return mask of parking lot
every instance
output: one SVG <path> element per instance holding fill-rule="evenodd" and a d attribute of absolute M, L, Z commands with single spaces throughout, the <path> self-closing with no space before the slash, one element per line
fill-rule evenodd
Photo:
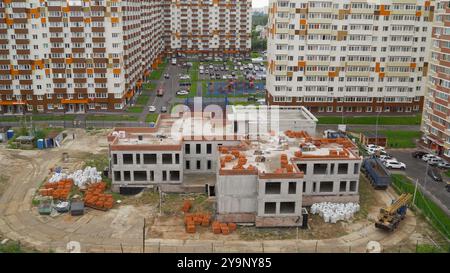
<path fill-rule="evenodd" d="M 432 178 L 427 175 L 427 163 L 420 159 L 413 158 L 411 154 L 416 149 L 406 149 L 398 150 L 395 149 L 391 150 L 386 151 L 393 156 L 399 161 L 405 163 L 407 167 L 405 171 L 395 170 L 391 170 L 392 173 L 398 173 L 405 174 L 409 178 L 414 181 L 419 180 L 420 185 L 427 191 L 435 197 L 445 206 L 450 210 L 450 192 L 447 192 L 446 187 L 445 189 L 446 182 L 450 180 L 441 169 L 442 174 L 443 182 L 435 182 Z"/>
<path fill-rule="evenodd" d="M 199 68 L 199 79 L 212 81 L 217 80 L 251 80 L 260 81 L 265 80 L 266 76 L 266 68 L 260 64 L 256 64 L 244 63 L 240 61 L 228 61 L 223 63 L 217 62 L 213 63 L 209 62 L 205 63 L 200 63 Z"/>

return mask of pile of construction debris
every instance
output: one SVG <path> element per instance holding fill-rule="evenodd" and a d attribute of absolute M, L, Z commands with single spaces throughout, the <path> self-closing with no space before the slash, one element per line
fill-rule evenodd
<path fill-rule="evenodd" d="M 319 214 L 323 218 L 326 223 L 335 223 L 338 221 L 348 220 L 353 217 L 354 213 L 358 212 L 360 208 L 359 204 L 355 203 L 339 203 L 324 202 L 320 203 L 314 203 L 311 207 L 310 212 L 313 214 Z"/>

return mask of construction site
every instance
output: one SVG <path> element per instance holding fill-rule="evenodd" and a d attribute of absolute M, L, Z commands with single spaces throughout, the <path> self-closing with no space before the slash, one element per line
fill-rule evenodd
<path fill-rule="evenodd" d="M 205 168 L 198 176 L 201 182 L 185 187 L 184 183 L 192 183 L 196 170 L 185 171 L 184 144 L 179 147 L 181 167 L 178 182 L 164 188 L 160 183 L 151 183 L 135 192 L 117 191 L 111 153 L 114 132 L 123 130 L 76 130 L 66 131 L 68 136 L 55 149 L 41 150 L 23 150 L 0 148 L 0 242 L 19 242 L 22 246 L 41 252 L 308 252 L 416 252 L 419 245 L 434 246 L 443 241 L 442 237 L 423 217 L 410 210 L 405 211 L 402 220 L 392 233 L 376 227 L 381 209 L 389 206 L 400 197 L 390 188 L 382 191 L 374 189 L 359 171 L 361 160 L 356 147 L 351 141 L 315 139 L 307 133 L 283 131 L 276 141 L 271 142 L 271 135 L 263 142 L 266 148 L 244 140 L 233 140 L 227 144 L 214 146 L 212 158 L 216 158 L 211 174 Z M 257 152 L 279 145 L 284 147 L 267 153 L 263 162 Z M 330 177 L 337 177 L 335 182 L 314 185 L 316 175 L 321 175 L 326 183 Z M 336 163 L 334 167 L 322 165 L 325 157 L 329 164 Z M 305 143 L 314 143 L 315 149 Z M 348 182 L 340 183 L 344 176 Z M 156 160 L 162 160 L 163 155 L 159 155 Z M 70 248 L 75 244 L 81 248 Z M 345 162 L 349 165 L 338 167 Z M 176 155 L 172 164 L 176 165 Z M 142 164 L 146 158 L 142 155 Z"/>

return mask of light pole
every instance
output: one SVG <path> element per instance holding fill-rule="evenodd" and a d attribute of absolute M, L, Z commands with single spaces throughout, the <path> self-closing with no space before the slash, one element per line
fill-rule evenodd
<path fill-rule="evenodd" d="M 380 116 L 381 112 L 379 112 L 376 117 L 376 133 L 375 137 L 376 145 L 378 146 L 379 141 L 378 140 L 378 128 L 379 114 Z"/>

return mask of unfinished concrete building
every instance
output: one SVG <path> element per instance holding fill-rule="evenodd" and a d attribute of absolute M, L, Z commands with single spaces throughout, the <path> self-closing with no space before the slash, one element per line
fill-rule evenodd
<path fill-rule="evenodd" d="M 245 223 L 253 223 L 257 226 L 299 226 L 302 222 L 302 207 L 318 202 L 328 201 L 335 202 L 359 202 L 358 188 L 359 172 L 362 159 L 358 154 L 357 146 L 347 138 L 329 139 L 314 138 L 306 131 L 278 131 L 259 132 L 256 138 L 250 137 L 248 130 L 236 130 L 236 127 L 249 127 L 249 122 L 257 122 L 264 127 L 273 125 L 267 120 L 263 121 L 255 119 L 245 120 L 237 117 L 235 112 L 224 118 L 214 118 L 212 114 L 189 113 L 177 116 L 161 115 L 154 128 L 117 128 L 108 136 L 112 187 L 114 191 L 124 193 L 133 193 L 145 188 L 159 187 L 165 192 L 205 192 L 217 201 L 216 209 L 218 221 Z M 289 109 L 293 128 L 300 128 L 302 119 L 294 119 L 295 115 L 304 117 L 304 128 L 309 131 L 315 119 L 305 108 Z"/>
<path fill-rule="evenodd" d="M 257 141 L 243 141 L 240 145 L 220 148 L 220 167 L 217 173 L 216 189 L 217 207 L 217 216 L 219 220 L 246 223 L 254 223 L 258 226 L 301 226 L 301 206 L 309 206 L 316 202 L 328 201 L 333 202 L 359 202 L 358 188 L 359 172 L 362 159 L 358 154 L 356 145 L 347 139 L 314 139 L 305 132 L 297 132 L 287 131 L 277 136 L 262 137 Z"/>

